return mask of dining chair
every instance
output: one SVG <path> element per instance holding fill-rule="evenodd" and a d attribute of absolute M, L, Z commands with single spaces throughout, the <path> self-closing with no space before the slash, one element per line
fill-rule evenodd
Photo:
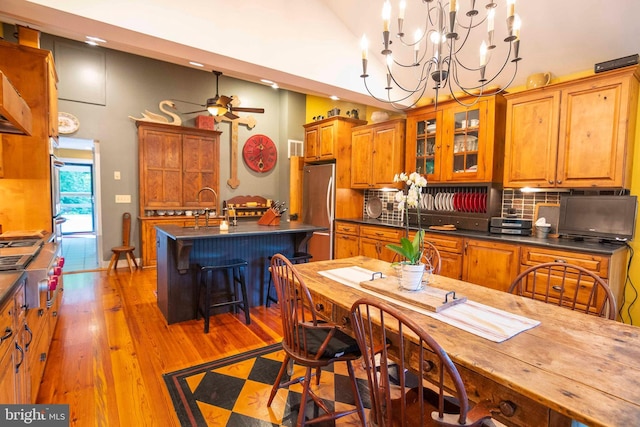
<path fill-rule="evenodd" d="M 441 270 L 441 256 L 439 251 L 435 245 L 430 242 L 425 240 L 423 242 L 424 250 L 422 258 L 422 262 L 429 266 L 431 266 L 432 270 L 432 274 L 439 274 Z"/>
<path fill-rule="evenodd" d="M 536 265 L 528 268 L 520 273 L 513 281 L 508 292 L 588 314 L 615 320 L 616 316 L 616 302 L 612 292 L 607 283 L 599 276 L 583 267 L 563 262 L 550 262 Z"/>
<path fill-rule="evenodd" d="M 356 340 L 343 331 L 338 325 L 323 321 L 319 316 L 309 291 L 292 263 L 283 254 L 274 254 L 271 259 L 271 274 L 279 302 L 283 331 L 283 340 L 282 345 L 285 357 L 271 391 L 267 406 L 270 406 L 279 389 L 298 383 L 302 383 L 302 394 L 299 413 L 296 425 L 301 426 L 305 424 L 337 419 L 350 414 L 357 413 L 363 426 L 365 422 L 364 408 L 359 392 L 352 362 L 360 358 L 361 354 Z M 328 367 L 336 362 L 346 362 L 355 408 L 346 410 L 332 410 L 311 388 L 312 371 L 315 371 L 315 384 L 319 386 L 321 369 Z M 306 368 L 305 375 L 282 383 L 283 377 L 291 361 Z M 310 420 L 305 419 L 305 409 L 309 398 L 325 413 Z"/>
<path fill-rule="evenodd" d="M 463 381 L 457 369 L 443 348 L 422 328 L 409 317 L 388 303 L 369 297 L 358 299 L 351 307 L 352 326 L 363 358 L 368 377 L 371 405 L 369 416 L 372 425 L 392 427 L 439 426 L 480 426 L 491 419 L 488 401 L 482 401 L 471 407 Z M 415 373 L 412 377 L 400 374 L 408 371 Z M 419 352 L 409 351 L 410 346 L 416 348 Z"/>
<path fill-rule="evenodd" d="M 138 266 L 134 254 L 135 246 L 130 245 L 131 221 L 131 215 L 128 211 L 122 214 L 122 246 L 111 247 L 112 255 L 107 271 L 108 274 L 113 268 L 115 272 L 117 270 L 117 266 L 120 256 L 124 254 L 126 258 L 130 271 L 134 272 L 134 265 L 137 270 Z"/>

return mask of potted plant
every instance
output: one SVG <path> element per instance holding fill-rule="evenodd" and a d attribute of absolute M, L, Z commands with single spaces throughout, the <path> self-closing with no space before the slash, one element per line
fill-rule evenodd
<path fill-rule="evenodd" d="M 417 290 L 421 288 L 422 284 L 422 279 L 425 269 L 425 265 L 422 261 L 424 232 L 420 226 L 420 210 L 421 191 L 427 184 L 427 180 L 415 171 L 408 175 L 404 173 L 396 174 L 394 178 L 394 182 L 405 182 L 405 189 L 401 190 L 396 194 L 395 198 L 398 203 L 398 208 L 405 216 L 405 236 L 400 239 L 400 245 L 392 244 L 385 245 L 387 248 L 395 252 L 404 259 L 396 263 L 399 267 L 399 276 L 401 276 L 401 286 L 406 289 L 413 290 Z M 409 238 L 409 213 L 408 211 L 410 207 L 417 209 L 418 221 L 418 229 L 412 241 Z"/>

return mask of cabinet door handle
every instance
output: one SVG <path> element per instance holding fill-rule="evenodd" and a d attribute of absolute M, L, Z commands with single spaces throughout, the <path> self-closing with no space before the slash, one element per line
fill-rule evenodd
<path fill-rule="evenodd" d="M 33 337 L 33 333 L 32 331 L 26 323 L 25 325 L 25 332 L 26 330 L 29 334 L 29 340 L 25 345 L 25 351 L 29 349 L 30 344 L 32 343 Z"/>
<path fill-rule="evenodd" d="M 21 354 L 21 358 L 19 362 L 15 365 L 15 373 L 18 373 L 20 367 L 24 361 L 25 355 L 24 350 L 23 348 L 19 346 L 17 342 L 15 342 L 15 347 Z"/>
<path fill-rule="evenodd" d="M 548 183 L 552 185 L 553 185 L 554 181 L 553 183 L 553 180 L 548 180 Z"/>
<path fill-rule="evenodd" d="M 1 343 L 5 340 L 9 339 L 13 334 L 12 328 L 8 327 L 5 330 L 5 334 L 1 337 L 0 338 L 0 343 Z"/>
<path fill-rule="evenodd" d="M 557 180 L 557 184 L 562 184 L 562 180 Z"/>

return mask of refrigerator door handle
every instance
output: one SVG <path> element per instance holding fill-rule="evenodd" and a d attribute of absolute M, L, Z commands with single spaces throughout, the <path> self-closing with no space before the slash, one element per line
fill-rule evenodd
<path fill-rule="evenodd" d="M 333 199 L 333 176 L 328 180 L 327 193 L 326 204 L 329 223 L 332 224 L 334 215 L 332 203 Z"/>

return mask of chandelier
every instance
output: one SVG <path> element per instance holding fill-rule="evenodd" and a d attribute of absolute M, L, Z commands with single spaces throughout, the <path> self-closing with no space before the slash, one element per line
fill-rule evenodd
<path fill-rule="evenodd" d="M 459 10 L 461 1 L 451 0 L 447 3 L 442 0 L 422 0 L 426 16 L 417 18 L 422 22 L 422 27 L 415 30 L 413 41 L 408 41 L 404 32 L 406 1 L 400 0 L 397 16 L 398 26 L 396 36 L 401 48 L 405 48 L 404 62 L 398 54 L 394 56 L 390 39 L 391 3 L 386 0 L 382 12 L 383 25 L 382 40 L 383 48 L 380 53 L 385 57 L 386 69 L 386 96 L 375 96 L 367 84 L 368 42 L 365 34 L 362 39 L 362 78 L 367 91 L 376 100 L 387 103 L 394 109 L 402 110 L 414 107 L 430 87 L 435 90 L 436 107 L 440 90 L 447 90 L 458 103 L 469 106 L 474 104 L 482 97 L 501 92 L 511 85 L 516 74 L 519 57 L 520 30 L 521 22 L 515 11 L 515 0 L 506 0 L 506 8 L 500 11 L 496 2 L 490 1 L 478 11 L 475 0 L 469 0 L 470 8 L 464 13 Z M 496 47 L 495 26 L 496 14 L 506 12 L 506 32 L 502 42 L 507 45 L 500 61 L 492 57 Z M 496 78 L 508 69 L 513 69 L 508 83 L 501 88 L 496 87 Z M 413 83 L 407 84 L 400 75 L 412 74 Z M 472 40 L 477 40 L 482 30 L 482 42 L 473 46 Z M 403 73 L 393 73 L 398 67 Z M 492 72 L 487 73 L 490 61 Z"/>

